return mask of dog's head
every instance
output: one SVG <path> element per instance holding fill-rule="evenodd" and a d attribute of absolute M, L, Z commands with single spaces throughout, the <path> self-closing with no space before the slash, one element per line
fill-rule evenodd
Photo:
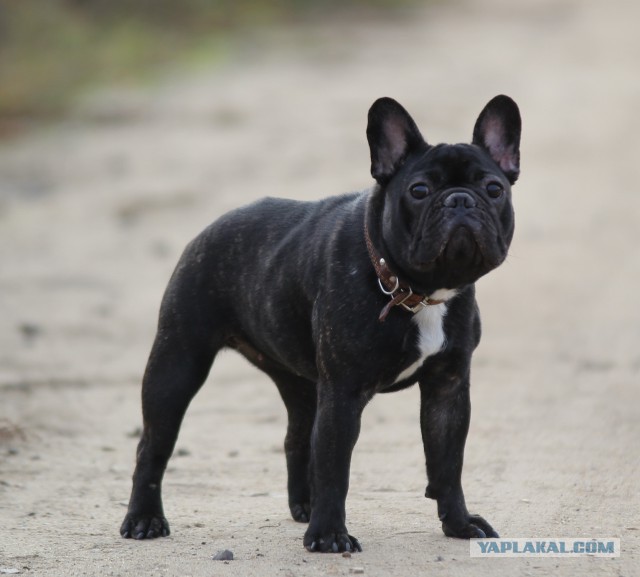
<path fill-rule="evenodd" d="M 506 256 L 514 232 L 514 219 L 511 198 L 511 186 L 519 176 L 519 149 L 521 122 L 517 104 L 507 96 L 497 96 L 488 103 L 476 121 L 471 144 L 442 144 L 431 146 L 422 137 L 414 121 L 402 106 L 391 98 L 381 98 L 374 103 L 369 112 L 367 132 L 371 155 L 371 172 L 378 184 L 375 201 L 380 211 L 383 247 L 401 273 L 416 286 L 429 290 L 441 288 L 457 288 L 473 282 L 502 263 Z"/>

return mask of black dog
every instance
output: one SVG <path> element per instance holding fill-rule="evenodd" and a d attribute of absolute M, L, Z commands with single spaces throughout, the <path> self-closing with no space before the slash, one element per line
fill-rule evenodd
<path fill-rule="evenodd" d="M 497 537 L 497 533 L 482 517 L 468 513 L 461 485 L 463 454 L 470 416 L 469 380 L 471 355 L 480 340 L 480 323 L 473 282 L 504 262 L 514 230 L 510 185 L 518 178 L 521 122 L 517 105 L 505 95 L 490 100 L 476 122 L 472 144 L 428 146 L 409 114 L 394 100 L 382 97 L 370 108 L 367 132 L 376 187 L 369 192 L 333 197 L 317 202 L 266 199 L 222 216 L 188 245 L 167 287 L 160 313 L 158 330 L 144 378 L 142 393 L 144 429 L 138 448 L 130 507 L 121 528 L 121 535 L 141 539 L 169 535 L 161 498 L 161 481 L 187 407 L 205 380 L 218 350 L 227 346 L 237 350 L 275 381 L 288 412 L 288 429 L 285 442 L 290 512 L 295 520 L 309 523 L 303 545 L 310 551 L 361 551 L 359 542 L 346 531 L 345 510 L 351 455 L 358 436 L 362 410 L 375 393 L 397 391 L 419 382 L 421 397 L 420 422 L 426 457 L 428 481 L 426 496 L 436 500 L 444 534 L 458 538 Z"/>

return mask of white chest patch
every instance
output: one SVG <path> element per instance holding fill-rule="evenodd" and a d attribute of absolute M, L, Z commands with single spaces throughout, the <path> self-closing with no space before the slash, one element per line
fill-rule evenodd
<path fill-rule="evenodd" d="M 438 304 L 425 307 L 413 316 L 413 320 L 418 326 L 419 331 L 418 340 L 419 357 L 413 364 L 399 374 L 395 381 L 398 382 L 411 376 L 418 370 L 426 358 L 439 352 L 444 346 L 446 340 L 444 330 L 443 321 L 447 311 L 447 303 Z"/>

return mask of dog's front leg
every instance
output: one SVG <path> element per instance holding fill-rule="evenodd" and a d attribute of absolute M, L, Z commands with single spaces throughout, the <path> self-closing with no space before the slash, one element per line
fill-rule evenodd
<path fill-rule="evenodd" d="M 311 470 L 312 498 L 310 523 L 304 537 L 304 546 L 310 551 L 330 552 L 353 551 L 361 551 L 361 547 L 357 539 L 347 533 L 346 522 L 345 503 L 348 490 L 351 455 L 359 434 L 362 411 L 366 403 L 362 396 L 351 391 L 337 383 L 325 383 L 318 383 L 318 404 L 311 442 Z"/>
<path fill-rule="evenodd" d="M 481 516 L 470 514 L 467 509 L 461 483 L 464 450 L 470 418 L 469 375 L 468 362 L 456 363 L 453 359 L 448 362 L 444 359 L 420 381 L 421 399 L 421 427 L 427 466 L 428 485 L 425 496 L 437 500 L 439 517 L 442 522 L 443 531 L 448 536 L 462 538 L 498 537 L 496 531 Z"/>

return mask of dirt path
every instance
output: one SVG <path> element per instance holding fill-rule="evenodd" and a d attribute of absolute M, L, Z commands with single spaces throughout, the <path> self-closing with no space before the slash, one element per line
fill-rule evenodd
<path fill-rule="evenodd" d="M 297 576 L 363 574 L 372 576 L 459 575 L 639 575 L 640 310 L 636 292 L 640 274 L 640 163 L 639 2 L 492 0 L 438 5 L 403 21 L 345 23 L 247 42 L 227 65 L 171 78 L 154 90 L 99 94 L 67 124 L 2 148 L 0 159 L 0 567 L 34 575 Z M 232 353 L 223 355 L 188 415 L 165 483 L 165 506 L 174 533 L 169 539 L 140 543 L 120 539 L 117 532 L 128 498 L 139 416 L 139 383 L 152 336 L 161 292 L 182 248 L 203 226 L 229 208 L 268 194 L 309 199 L 368 186 L 368 152 L 364 136 L 366 109 L 376 97 L 390 94 L 407 106 L 430 141 L 468 140 L 475 117 L 487 100 L 502 91 L 519 102 L 524 118 L 522 177 L 515 190 L 518 226 L 509 261 L 478 286 L 485 336 L 474 362 L 472 426 L 463 476 L 470 508 L 485 515 L 504 537 L 619 537 L 623 546 L 621 558 L 470 560 L 468 544 L 442 536 L 433 502 L 423 499 L 425 481 L 415 389 L 375 400 L 367 410 L 354 460 L 348 508 L 350 530 L 361 539 L 365 552 L 350 558 L 307 554 L 301 546 L 303 527 L 288 519 L 282 441 L 286 419 L 275 388 Z M 228 564 L 211 560 L 212 554 L 228 547 L 237 559 Z"/>

